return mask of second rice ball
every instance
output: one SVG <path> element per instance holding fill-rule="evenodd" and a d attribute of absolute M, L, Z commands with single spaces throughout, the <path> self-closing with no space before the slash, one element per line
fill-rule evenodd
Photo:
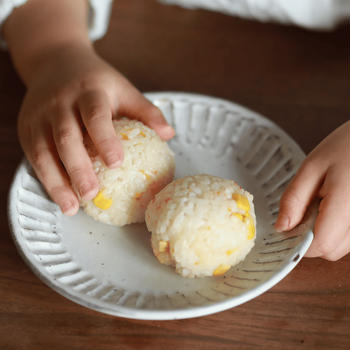
<path fill-rule="evenodd" d="M 174 266 L 177 272 L 185 277 L 219 276 L 244 259 L 254 245 L 255 239 L 255 229 L 256 221 L 253 203 L 253 196 L 233 181 L 209 175 L 195 175 L 175 180 L 158 193 L 148 206 L 146 212 L 146 222 L 148 230 L 152 233 L 151 241 L 154 254 L 162 264 Z"/>

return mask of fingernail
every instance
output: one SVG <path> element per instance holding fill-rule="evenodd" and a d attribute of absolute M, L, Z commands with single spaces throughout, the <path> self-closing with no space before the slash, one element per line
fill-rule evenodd
<path fill-rule="evenodd" d="M 169 125 L 165 125 L 167 126 L 163 126 L 160 130 L 163 136 L 163 138 L 168 139 L 172 138 L 175 134 L 175 130 Z"/>
<path fill-rule="evenodd" d="M 64 215 L 71 216 L 75 215 L 77 213 L 78 209 L 75 203 L 68 201 L 61 205 L 61 211 L 62 211 Z"/>
<path fill-rule="evenodd" d="M 107 164 L 108 168 L 111 168 L 112 169 L 120 167 L 122 165 L 122 161 L 119 157 L 118 159 L 115 160 L 115 159 L 111 161 L 112 160 L 108 160 Z"/>
<path fill-rule="evenodd" d="M 279 216 L 275 224 L 275 228 L 277 232 L 281 232 L 285 231 L 289 228 L 290 222 L 290 218 L 288 216 L 281 214 L 283 215 Z"/>
<path fill-rule="evenodd" d="M 79 189 L 79 193 L 82 199 L 86 200 L 90 200 L 94 198 L 97 194 L 98 190 L 98 188 L 92 187 L 92 185 L 88 183 L 84 183 L 86 184 L 82 184 Z"/>
<path fill-rule="evenodd" d="M 164 128 L 165 131 L 175 133 L 175 132 L 174 128 L 170 125 L 166 125 Z"/>
<path fill-rule="evenodd" d="M 123 161 L 123 150 L 121 149 L 117 149 L 104 155 L 104 159 L 105 163 L 108 168 L 116 168 L 121 166 Z"/>

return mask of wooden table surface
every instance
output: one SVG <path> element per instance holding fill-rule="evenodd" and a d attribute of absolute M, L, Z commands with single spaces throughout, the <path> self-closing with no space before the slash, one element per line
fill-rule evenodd
<path fill-rule="evenodd" d="M 1 155 L 0 170 L 1 201 L 0 272 L 0 350 L 25 349 L 137 349 L 294 349 L 344 349 L 350 346 L 349 308 L 350 300 L 349 255 L 337 262 L 330 262 L 319 259 L 303 259 L 286 278 L 266 293 L 247 303 L 227 311 L 201 318 L 172 321 L 140 321 L 107 316 L 80 306 L 64 298 L 42 283 L 23 262 L 16 250 L 8 227 L 6 199 L 13 174 L 23 155 L 16 137 L 16 118 L 25 90 L 13 69 L 7 52 L 0 52 Z M 153 0 L 119 0 L 114 8 L 108 33 L 96 46 L 99 53 L 120 70 L 142 91 L 186 91 L 216 96 L 237 102 L 261 113 L 282 127 L 308 152 L 336 127 L 348 119 L 347 84 L 349 59 L 347 50 L 349 26 L 345 25 L 332 32 L 311 32 L 299 28 L 253 22 L 199 10 L 193 11 L 162 5 Z"/>

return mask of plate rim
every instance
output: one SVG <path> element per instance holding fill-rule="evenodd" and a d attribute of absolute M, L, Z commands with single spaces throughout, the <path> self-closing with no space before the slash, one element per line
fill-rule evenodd
<path fill-rule="evenodd" d="M 161 100 L 162 99 L 171 97 L 173 99 L 175 96 L 179 101 L 191 98 L 191 101 L 199 102 L 203 102 L 208 101 L 214 102 L 226 107 L 226 108 L 230 107 L 237 108 L 245 112 L 249 117 L 254 119 L 259 125 L 264 125 L 272 127 L 281 135 L 286 138 L 286 141 L 291 145 L 297 149 L 301 156 L 306 157 L 305 153 L 297 142 L 293 139 L 291 135 L 284 130 L 277 124 L 258 112 L 238 103 L 219 97 L 196 93 L 185 92 L 179 91 L 152 91 L 148 92 L 143 92 L 144 96 L 151 101 L 157 99 Z"/>

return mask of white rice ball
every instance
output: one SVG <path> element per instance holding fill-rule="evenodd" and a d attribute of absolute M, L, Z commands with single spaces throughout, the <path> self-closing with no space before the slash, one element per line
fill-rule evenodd
<path fill-rule="evenodd" d="M 97 196 L 92 201 L 81 201 L 81 205 L 84 211 L 96 220 L 101 222 L 118 226 L 122 226 L 127 224 L 144 222 L 146 208 L 149 202 L 154 196 L 158 192 L 173 179 L 175 165 L 173 153 L 165 142 L 152 130 L 139 121 L 123 118 L 112 121 L 116 132 L 121 141 L 124 153 L 124 160 L 121 167 L 114 169 L 107 168 L 90 143 L 87 147 L 93 162 L 94 170 L 99 180 L 100 190 Z"/>
<path fill-rule="evenodd" d="M 256 220 L 254 211 L 253 196 L 239 186 L 234 181 L 208 175 L 196 175 L 175 180 L 158 193 L 148 206 L 146 212 L 146 222 L 148 230 L 152 233 L 151 241 L 154 254 L 162 264 L 174 266 L 177 272 L 185 277 L 193 277 L 216 276 L 224 274 L 232 266 L 237 264 L 244 259 L 254 245 Z"/>

